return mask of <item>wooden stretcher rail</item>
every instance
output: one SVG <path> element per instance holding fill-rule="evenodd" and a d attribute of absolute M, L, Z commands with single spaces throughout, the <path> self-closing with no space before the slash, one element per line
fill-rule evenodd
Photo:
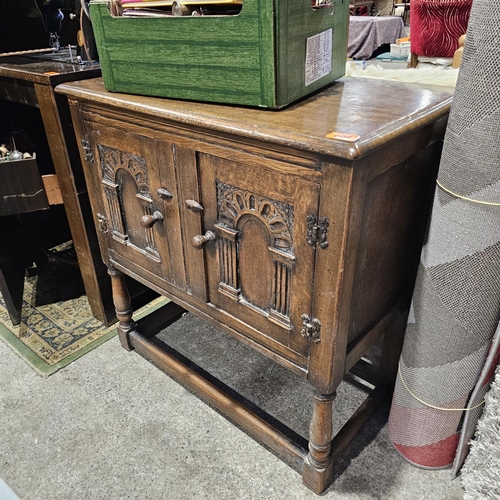
<path fill-rule="evenodd" d="M 277 428 L 279 422 L 261 410 L 258 415 L 243 405 L 241 401 L 228 394 L 229 389 L 220 382 L 216 385 L 205 376 L 199 373 L 201 369 L 195 365 L 165 343 L 162 347 L 133 330 L 130 334 L 130 343 L 136 351 L 206 401 L 248 432 L 277 454 L 281 459 L 296 470 L 301 471 L 303 462 L 307 454 L 307 441 L 281 423 L 281 430 Z"/>
<path fill-rule="evenodd" d="M 168 325 L 183 315 L 184 309 L 172 302 L 136 322 L 141 333 L 133 329 L 129 334 L 130 348 L 134 349 L 145 358 L 219 411 L 250 434 L 254 438 L 270 449 L 282 460 L 297 471 L 301 473 L 308 451 L 308 441 L 300 435 L 200 367 L 170 346 L 154 336 L 162 329 L 161 321 L 166 317 L 164 310 L 175 308 L 169 315 Z M 335 436 L 332 442 L 331 455 L 333 463 L 339 458 L 355 436 L 388 394 L 387 386 L 379 385 L 368 396 Z M 360 377 L 366 370 L 365 363 L 359 364 L 360 370 L 352 370 Z M 373 373 L 369 381 L 374 384 Z"/>

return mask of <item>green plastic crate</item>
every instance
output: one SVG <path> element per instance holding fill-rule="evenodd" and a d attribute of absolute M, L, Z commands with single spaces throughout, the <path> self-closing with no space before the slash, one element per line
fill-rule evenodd
<path fill-rule="evenodd" d="M 312 10 L 310 0 L 244 0 L 241 12 L 236 16 L 209 16 L 148 18 L 111 17 L 106 0 L 92 0 L 90 4 L 91 15 L 105 87 L 110 91 L 202 101 L 280 108 L 322 87 L 345 75 L 349 14 L 349 0 L 333 0 L 333 6 Z"/>

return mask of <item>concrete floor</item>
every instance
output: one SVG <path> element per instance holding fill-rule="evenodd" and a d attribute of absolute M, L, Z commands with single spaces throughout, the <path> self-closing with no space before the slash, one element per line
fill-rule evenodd
<path fill-rule="evenodd" d="M 319 498 L 302 485 L 300 476 L 251 438 L 136 353 L 124 351 L 115 337 L 47 379 L 42 378 L 0 341 L 0 476 L 22 500 L 116 499 L 167 500 L 186 499 L 308 499 Z M 188 314 L 164 333 L 180 351 L 193 351 L 192 356 L 204 367 L 215 366 L 216 374 L 258 403 L 267 402 L 266 410 L 284 420 L 296 430 L 307 434 L 311 398 L 308 384 L 253 352 L 244 353 L 240 344 Z M 451 481 L 449 471 L 426 471 L 415 468 L 401 459 L 388 440 L 385 424 L 386 414 L 382 411 L 375 415 L 336 467 L 336 480 L 324 496 L 329 499 L 459 500 L 464 497 L 458 479 Z M 336 428 L 363 396 L 363 392 L 355 385 L 342 383 L 334 413 Z M 231 357 L 236 354 L 246 360 L 231 365 Z M 222 369 L 218 359 L 225 353 L 227 358 Z"/>

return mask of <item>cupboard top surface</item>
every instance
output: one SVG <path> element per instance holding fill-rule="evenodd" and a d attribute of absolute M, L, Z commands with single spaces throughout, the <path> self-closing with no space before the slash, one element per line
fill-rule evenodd
<path fill-rule="evenodd" d="M 326 89 L 280 111 L 210 104 L 116 93 L 106 91 L 101 78 L 92 79 L 59 85 L 56 91 L 80 100 L 117 107 L 130 113 L 136 113 L 182 125 L 206 129 L 268 143 L 352 160 L 363 156 L 384 144 L 447 115 L 451 105 L 453 89 L 448 87 L 430 86 L 383 80 L 360 78 L 344 77 Z M 347 135 L 344 140 L 326 137 L 333 132 Z"/>

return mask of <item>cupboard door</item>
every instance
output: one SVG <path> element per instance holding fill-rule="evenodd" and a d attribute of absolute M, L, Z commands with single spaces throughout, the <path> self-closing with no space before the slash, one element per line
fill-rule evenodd
<path fill-rule="evenodd" d="M 319 185 L 300 178 L 264 168 L 253 167 L 209 155 L 199 154 L 199 162 L 203 207 L 204 234 L 195 237 L 205 248 L 206 265 L 208 280 L 208 302 L 249 325 L 247 332 L 259 342 L 286 355 L 286 348 L 307 357 L 309 344 L 301 335 L 302 315 L 311 313 L 312 289 L 315 249 L 307 243 L 307 219 L 309 215 L 318 216 Z"/>
<path fill-rule="evenodd" d="M 185 276 L 181 249 L 182 245 L 179 228 L 179 216 L 173 159 L 173 144 L 152 138 L 152 132 L 144 128 L 144 134 L 130 132 L 98 123 L 85 122 L 86 134 L 95 159 L 95 170 L 102 197 L 102 212 L 97 215 L 99 224 L 105 235 L 110 258 L 114 261 L 127 266 L 143 278 L 160 282 L 164 281 L 174 284 L 181 289 L 185 289 Z"/>

